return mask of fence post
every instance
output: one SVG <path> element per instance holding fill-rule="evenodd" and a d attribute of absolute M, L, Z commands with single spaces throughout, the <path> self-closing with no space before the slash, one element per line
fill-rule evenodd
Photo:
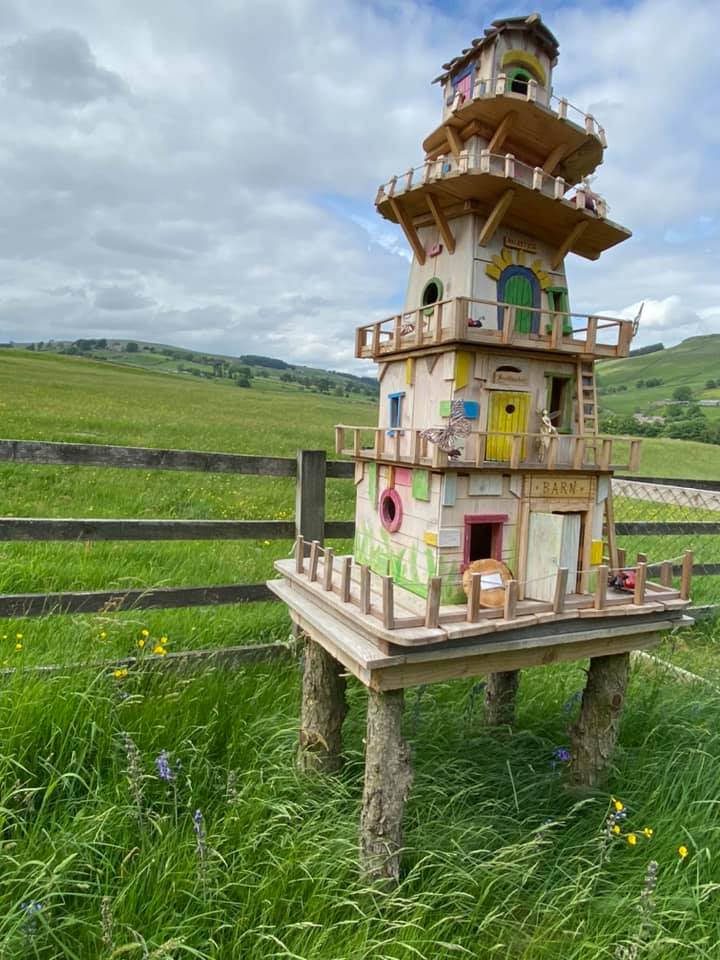
<path fill-rule="evenodd" d="M 322 544 L 324 539 L 325 515 L 326 459 L 325 450 L 299 450 L 297 454 L 297 474 L 295 518 L 296 536 L 302 536 L 306 542 L 317 541 Z"/>

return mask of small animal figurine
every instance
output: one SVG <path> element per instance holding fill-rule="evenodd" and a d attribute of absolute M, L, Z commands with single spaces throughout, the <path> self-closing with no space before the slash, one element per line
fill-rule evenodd
<path fill-rule="evenodd" d="M 541 419 L 541 427 L 540 429 L 541 435 L 539 439 L 539 454 L 541 462 L 545 462 L 552 438 L 558 436 L 558 432 L 552 421 L 547 409 L 543 409 Z"/>

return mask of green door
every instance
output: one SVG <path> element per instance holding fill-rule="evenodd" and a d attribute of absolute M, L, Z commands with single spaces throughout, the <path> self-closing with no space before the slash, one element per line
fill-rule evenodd
<path fill-rule="evenodd" d="M 533 290 L 530 282 L 525 276 L 515 275 L 510 278 L 505 285 L 503 296 L 505 302 L 518 307 L 533 307 Z M 533 313 L 529 310 L 517 309 L 515 319 L 515 330 L 519 333 L 530 333 L 532 329 Z"/>

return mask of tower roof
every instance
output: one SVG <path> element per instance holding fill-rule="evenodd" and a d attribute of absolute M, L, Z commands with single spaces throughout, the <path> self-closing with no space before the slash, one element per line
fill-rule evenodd
<path fill-rule="evenodd" d="M 501 33 L 511 30 L 522 30 L 528 32 L 537 44 L 542 47 L 555 65 L 559 50 L 559 44 L 555 36 L 544 24 L 539 13 L 532 13 L 526 16 L 497 19 L 485 30 L 482 38 L 473 39 L 469 48 L 464 49 L 460 55 L 442 65 L 443 71 L 433 82 L 443 82 L 459 68 L 463 66 L 484 47 L 493 42 Z"/>

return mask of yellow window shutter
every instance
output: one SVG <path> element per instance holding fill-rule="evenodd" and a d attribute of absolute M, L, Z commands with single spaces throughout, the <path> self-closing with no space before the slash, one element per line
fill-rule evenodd
<path fill-rule="evenodd" d="M 460 351 L 456 353 L 455 362 L 455 388 L 459 389 L 468 385 L 471 375 L 473 355 L 468 352 Z"/>

